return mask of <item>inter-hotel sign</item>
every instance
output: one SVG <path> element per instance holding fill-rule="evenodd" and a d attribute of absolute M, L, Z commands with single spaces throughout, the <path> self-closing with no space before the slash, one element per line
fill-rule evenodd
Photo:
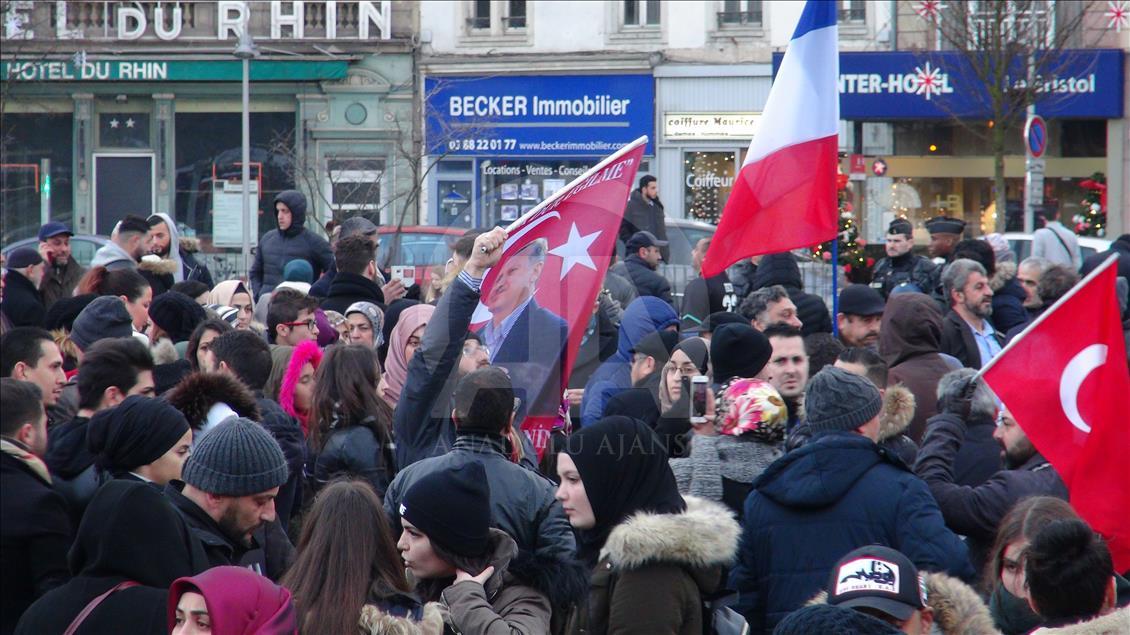
<path fill-rule="evenodd" d="M 235 40 L 245 24 L 261 24 L 261 20 L 252 20 L 252 14 L 269 14 L 270 33 L 251 33 L 257 39 L 326 40 L 338 39 L 338 14 L 344 4 L 356 10 L 356 34 L 350 34 L 348 40 L 391 39 L 391 0 L 346 2 L 260 1 L 251 2 L 223 0 L 215 2 L 195 2 L 196 11 L 214 10 L 215 40 Z M 34 16 L 36 6 L 48 3 L 13 0 L 5 3 L 3 37 L 7 40 L 130 40 L 153 39 L 172 41 L 181 38 L 185 15 L 180 2 L 158 2 L 147 11 L 140 2 L 113 2 L 97 3 L 103 7 L 107 29 L 103 31 L 68 28 L 68 1 L 59 0 L 53 3 L 54 29 L 49 29 L 47 19 Z M 305 10 L 307 4 L 321 4 L 324 9 L 324 26 L 306 31 Z M 209 40 L 214 38 L 194 33 L 183 38 L 187 40 Z"/>

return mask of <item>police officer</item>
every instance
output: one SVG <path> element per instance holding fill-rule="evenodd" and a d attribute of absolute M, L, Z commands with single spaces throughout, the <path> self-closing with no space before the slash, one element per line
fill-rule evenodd
<path fill-rule="evenodd" d="M 913 227 L 907 219 L 897 218 L 890 223 L 886 237 L 885 248 L 887 255 L 878 262 L 875 268 L 871 287 L 878 291 L 885 300 L 895 288 L 904 291 L 915 291 L 929 294 L 933 292 L 937 281 L 937 266 L 927 258 L 913 254 Z"/>
<path fill-rule="evenodd" d="M 955 245 L 961 240 L 967 223 L 961 219 L 943 216 L 938 216 L 925 222 L 925 226 L 930 235 L 930 242 L 928 246 L 929 255 L 939 264 L 944 265 L 952 261 L 952 256 Z"/>

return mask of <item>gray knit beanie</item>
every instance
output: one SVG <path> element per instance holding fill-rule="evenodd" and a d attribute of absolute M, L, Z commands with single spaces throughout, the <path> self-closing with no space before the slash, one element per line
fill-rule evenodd
<path fill-rule="evenodd" d="M 101 339 L 131 336 L 133 332 L 132 319 L 123 301 L 118 296 L 100 296 L 88 304 L 75 318 L 70 335 L 71 340 L 83 351 L 92 344 Z"/>
<path fill-rule="evenodd" d="M 283 485 L 288 477 L 288 469 L 285 457 L 277 441 L 259 424 L 245 418 L 229 417 L 210 431 L 196 444 L 183 468 L 182 481 L 210 494 L 230 496 L 245 496 L 260 493 Z"/>
<path fill-rule="evenodd" d="M 883 400 L 877 388 L 867 378 L 853 374 L 833 366 L 827 366 L 811 379 L 806 389 L 804 406 L 808 424 L 814 432 L 827 431 L 852 431 L 872 420 L 880 411 Z"/>

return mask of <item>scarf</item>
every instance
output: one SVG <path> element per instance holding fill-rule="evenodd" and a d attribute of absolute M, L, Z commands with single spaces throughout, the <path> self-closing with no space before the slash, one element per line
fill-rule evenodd
<path fill-rule="evenodd" d="M 407 379 L 407 368 L 409 360 L 406 356 L 406 349 L 409 338 L 419 327 L 427 325 L 436 309 L 433 305 L 417 304 L 403 310 L 390 334 L 388 355 L 385 361 L 384 378 L 385 385 L 382 396 L 390 407 L 396 407 Z"/>

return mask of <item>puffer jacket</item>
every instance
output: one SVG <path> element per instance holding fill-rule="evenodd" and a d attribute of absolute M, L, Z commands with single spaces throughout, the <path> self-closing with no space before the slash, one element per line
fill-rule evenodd
<path fill-rule="evenodd" d="M 273 290 L 283 279 L 283 269 L 288 261 L 302 259 L 308 261 L 313 268 L 313 276 L 316 280 L 333 262 L 332 252 L 326 240 L 306 229 L 306 199 L 301 193 L 294 190 L 279 192 L 271 204 L 272 211 L 278 202 L 284 202 L 292 212 L 292 223 L 284 232 L 276 229 L 267 232 L 260 239 L 249 275 L 254 296 L 258 297 Z"/>
<path fill-rule="evenodd" d="M 802 323 L 802 335 L 807 336 L 814 333 L 832 333 L 831 315 L 824 301 L 818 296 L 803 291 L 803 282 L 796 259 L 790 252 L 765 255 L 759 263 L 753 278 L 752 289 L 756 290 L 775 285 L 783 286 L 797 308 L 797 316 Z"/>
<path fill-rule="evenodd" d="M 670 304 L 654 297 L 641 297 L 631 303 L 627 308 L 621 321 L 617 352 L 601 364 L 592 375 L 586 385 L 581 408 L 582 414 L 581 425 L 589 425 L 602 418 L 606 405 L 612 396 L 631 387 L 631 351 L 638 342 L 650 333 L 680 324 L 678 316 Z"/>
<path fill-rule="evenodd" d="M 571 557 L 576 549 L 575 538 L 561 506 L 555 499 L 553 483 L 541 475 L 513 463 L 508 459 L 509 445 L 499 436 L 465 434 L 457 437 L 451 451 L 443 455 L 422 460 L 404 468 L 383 493 L 384 506 L 395 534 L 400 535 L 400 503 L 407 491 L 424 476 L 475 462 L 483 464 L 492 495 L 491 500 L 492 524 L 514 538 L 520 550 L 558 558 Z"/>
<path fill-rule="evenodd" d="M 360 478 L 370 483 L 378 495 L 384 498 L 386 491 L 396 472 L 394 462 L 392 447 L 382 447 L 380 442 L 371 429 L 362 425 L 354 425 L 348 427 L 331 431 L 314 463 L 313 472 L 315 490 L 319 489 L 337 477 L 345 475 L 354 478 Z"/>
<path fill-rule="evenodd" d="M 832 567 L 847 551 L 870 544 L 881 544 L 901 551 L 920 569 L 949 572 L 967 580 L 974 576 L 963 541 L 946 527 L 938 506 L 925 484 L 887 450 L 858 433 L 836 431 L 817 435 L 812 442 L 775 461 L 757 480 L 745 504 L 742 539 L 737 563 L 730 575 L 730 586 L 740 593 L 735 608 L 747 618 L 753 633 L 771 632 L 778 622 L 825 586 Z"/>
<path fill-rule="evenodd" d="M 1017 264 L 1005 261 L 997 263 L 995 271 L 990 281 L 990 285 L 994 293 L 992 300 L 992 315 L 990 320 L 995 330 L 1001 333 L 1006 333 L 1015 327 L 1026 325 L 1029 319 L 1028 313 L 1023 304 L 1026 298 L 1026 293 L 1016 278 Z"/>
<path fill-rule="evenodd" d="M 698 635 L 704 632 L 702 598 L 714 595 L 722 586 L 725 567 L 732 563 L 737 550 L 740 526 L 726 507 L 718 503 L 688 496 L 686 511 L 676 514 L 638 513 L 613 528 L 604 546 L 592 575 L 587 608 L 575 612 L 570 619 L 568 633 L 657 633 L 687 635 Z"/>

